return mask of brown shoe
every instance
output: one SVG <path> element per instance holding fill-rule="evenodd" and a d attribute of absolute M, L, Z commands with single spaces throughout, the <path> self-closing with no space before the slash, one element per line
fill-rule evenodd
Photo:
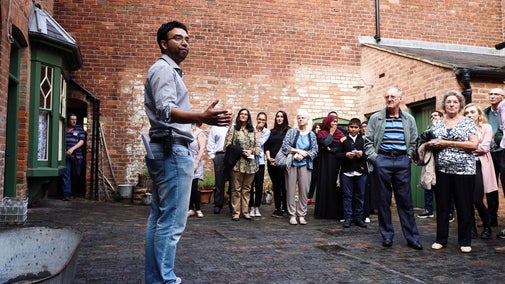
<path fill-rule="evenodd" d="M 499 247 L 495 248 L 495 251 L 496 253 L 505 254 L 505 246 L 501 247 Z"/>

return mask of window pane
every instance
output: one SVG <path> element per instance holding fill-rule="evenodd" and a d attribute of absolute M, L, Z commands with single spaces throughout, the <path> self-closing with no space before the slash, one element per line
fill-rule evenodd
<path fill-rule="evenodd" d="M 61 76 L 60 96 L 60 113 L 61 117 L 66 118 L 66 103 L 67 83 L 63 76 Z"/>
<path fill-rule="evenodd" d="M 60 119 L 59 122 L 59 128 L 58 147 L 58 161 L 62 161 L 63 155 L 62 156 L 63 150 L 63 136 L 66 129 L 63 119 Z"/>
<path fill-rule="evenodd" d="M 38 138 L 39 136 L 38 143 L 38 160 L 47 160 L 48 156 L 48 140 L 49 114 L 47 111 L 41 110 L 39 112 L 39 123 Z"/>
<path fill-rule="evenodd" d="M 63 75 L 61 75 L 60 86 L 60 113 L 59 126 L 58 147 L 58 161 L 62 161 L 63 157 L 62 153 L 63 153 L 64 149 L 63 140 L 63 135 L 65 135 L 65 131 L 66 127 L 64 122 L 66 117 L 66 103 L 67 83 Z"/>
<path fill-rule="evenodd" d="M 50 110 L 51 108 L 51 103 L 53 92 L 53 68 L 51 67 L 42 65 L 41 68 L 40 94 L 40 108 L 42 109 L 46 109 Z"/>

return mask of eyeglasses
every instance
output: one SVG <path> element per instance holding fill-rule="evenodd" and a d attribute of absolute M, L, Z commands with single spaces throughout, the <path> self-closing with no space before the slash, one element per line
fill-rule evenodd
<path fill-rule="evenodd" d="M 501 94 L 497 93 L 489 93 L 489 96 L 494 96 L 492 95 L 497 96 L 501 96 Z"/>
<path fill-rule="evenodd" d="M 399 98 L 399 96 L 395 96 L 389 95 L 388 96 L 384 96 L 384 99 L 389 100 L 395 100 Z"/>
<path fill-rule="evenodd" d="M 185 37 L 178 35 L 175 36 L 171 38 L 168 38 L 168 40 L 173 40 L 177 42 L 182 42 L 183 40 L 187 42 L 186 43 L 190 44 L 191 42 L 190 38 L 189 37 Z"/>
<path fill-rule="evenodd" d="M 257 121 L 260 121 L 265 122 L 267 120 L 265 119 L 259 119 L 261 118 L 257 119 Z"/>

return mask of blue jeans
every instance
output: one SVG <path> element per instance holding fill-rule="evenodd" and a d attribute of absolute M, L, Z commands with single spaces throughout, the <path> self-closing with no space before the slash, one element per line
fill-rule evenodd
<path fill-rule="evenodd" d="M 433 212 L 433 190 L 435 189 L 427 190 L 425 188 L 424 193 L 424 199 L 425 207 L 424 205 L 425 210 L 431 213 Z"/>
<path fill-rule="evenodd" d="M 367 177 L 366 173 L 359 176 L 353 176 L 351 177 L 344 175 L 341 176 L 342 180 L 343 190 L 343 198 L 344 216 L 346 220 L 363 220 L 363 216 L 364 196 Z M 354 204 L 355 208 L 353 213 L 353 199 L 355 200 Z"/>
<path fill-rule="evenodd" d="M 72 193 L 72 181 L 76 182 L 80 175 L 81 171 L 82 159 L 77 159 L 74 157 L 68 157 L 67 155 L 66 160 L 66 170 L 62 178 L 62 191 L 63 197 L 70 197 Z"/>
<path fill-rule="evenodd" d="M 174 144 L 172 148 L 172 155 L 168 156 L 164 156 L 161 144 L 154 143 L 150 143 L 154 155 L 154 159 L 146 159 L 146 164 L 153 182 L 151 210 L 147 223 L 147 228 L 145 252 L 146 256 L 145 271 L 145 279 L 146 283 L 170 283 L 175 282 L 176 278 L 174 271 L 174 267 L 177 244 L 185 228 L 189 203 L 191 186 L 193 175 L 193 168 L 194 158 L 188 148 L 182 145 Z"/>

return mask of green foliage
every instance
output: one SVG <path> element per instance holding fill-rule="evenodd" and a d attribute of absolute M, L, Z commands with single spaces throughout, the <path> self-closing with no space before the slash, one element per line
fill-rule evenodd
<path fill-rule="evenodd" d="M 207 175 L 206 177 L 205 175 L 203 182 L 201 179 L 198 183 L 199 190 L 200 189 L 213 189 L 215 185 L 215 176 L 213 175 Z"/>

